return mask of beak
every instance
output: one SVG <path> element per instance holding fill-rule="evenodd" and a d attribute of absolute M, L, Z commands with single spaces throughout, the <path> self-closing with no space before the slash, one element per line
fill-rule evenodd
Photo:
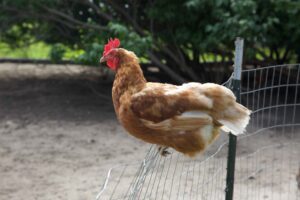
<path fill-rule="evenodd" d="M 102 63 L 106 61 L 106 59 L 103 55 L 100 59 L 100 63 Z"/>

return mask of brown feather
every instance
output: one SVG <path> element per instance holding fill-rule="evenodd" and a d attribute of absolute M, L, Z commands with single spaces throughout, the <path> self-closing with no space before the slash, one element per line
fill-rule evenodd
<path fill-rule="evenodd" d="M 246 108 L 235 102 L 235 98 L 232 92 L 228 89 L 215 84 L 209 84 L 192 83 L 181 86 L 157 83 L 147 83 L 144 77 L 137 58 L 133 53 L 123 49 L 118 50 L 119 62 L 112 91 L 112 95 L 114 106 L 118 119 L 124 127 L 130 134 L 147 142 L 173 148 L 189 156 L 193 156 L 197 153 L 202 151 L 212 142 L 216 139 L 219 134 L 220 127 L 224 125 L 219 121 L 224 119 L 226 123 L 231 120 L 234 121 L 242 116 L 250 114 Z"/>

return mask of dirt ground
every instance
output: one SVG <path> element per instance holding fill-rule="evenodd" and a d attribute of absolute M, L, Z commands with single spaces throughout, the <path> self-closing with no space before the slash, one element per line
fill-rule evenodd
<path fill-rule="evenodd" d="M 3 64 L 0 67 L 0 196 L 0 200 L 33 199 L 73 199 L 71 200 L 94 199 L 109 168 L 122 163 L 137 162 L 142 160 L 149 145 L 139 141 L 126 134 L 117 121 L 114 114 L 110 96 L 110 81 L 100 81 L 103 74 L 99 69 L 75 66 L 46 66 Z"/>
<path fill-rule="evenodd" d="M 65 200 L 79 200 L 94 199 L 97 194 L 102 187 L 108 171 L 111 167 L 137 163 L 136 167 L 132 167 L 131 174 L 136 169 L 146 154 L 150 146 L 128 135 L 119 124 L 116 119 L 111 101 L 111 75 L 104 71 L 93 68 L 76 66 L 42 65 L 20 65 L 8 64 L 0 64 L 0 200 L 14 200 L 25 199 L 48 200 L 58 199 Z M 300 199 L 300 192 L 296 191 L 296 172 L 298 168 L 300 150 L 299 146 L 300 137 L 277 137 L 271 132 L 246 139 L 242 139 L 238 147 L 238 157 L 236 174 L 238 183 L 235 195 L 236 199 L 284 199 L 288 193 L 291 199 Z M 204 171 L 196 175 L 197 179 L 203 178 L 203 174 L 209 176 L 214 175 L 216 182 L 204 184 L 203 188 L 213 188 L 219 179 L 225 177 L 225 173 L 215 174 L 214 167 L 218 167 L 218 163 L 226 164 L 226 150 L 221 152 L 212 160 L 213 166 L 203 170 L 200 163 L 196 164 Z M 221 200 L 224 193 L 223 183 L 219 183 L 218 193 Z M 127 176 L 127 180 L 118 187 L 126 189 L 131 178 Z M 224 140 L 223 136 L 210 151 L 215 151 Z M 275 144 L 274 148 L 268 148 L 257 151 L 262 146 Z M 297 142 L 298 146 L 282 145 L 276 144 Z M 202 199 L 211 199 L 209 193 Z M 190 177 L 192 186 L 195 177 Z M 112 195 L 107 192 L 103 197 Z M 266 192 L 257 193 L 258 189 Z M 270 186 L 269 179 L 273 179 Z M 180 176 L 176 176 L 180 182 Z"/>

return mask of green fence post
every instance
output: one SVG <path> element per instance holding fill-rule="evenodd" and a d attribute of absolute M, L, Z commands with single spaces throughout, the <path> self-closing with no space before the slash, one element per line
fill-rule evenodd
<path fill-rule="evenodd" d="M 234 179 L 235 167 L 236 153 L 237 137 L 231 133 L 229 133 L 228 155 L 227 162 L 227 171 L 226 184 L 225 195 L 226 193 L 225 199 L 228 200 L 233 200 L 234 188 Z M 243 50 L 244 40 L 241 38 L 237 38 L 235 42 L 235 50 L 234 69 L 233 80 L 232 80 L 230 88 L 234 93 L 237 98 L 237 101 L 240 102 L 240 96 L 241 74 L 242 64 L 243 54 Z"/>

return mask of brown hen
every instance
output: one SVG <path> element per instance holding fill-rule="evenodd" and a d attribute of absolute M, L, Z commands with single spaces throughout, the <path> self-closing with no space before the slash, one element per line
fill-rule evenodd
<path fill-rule="evenodd" d="M 232 91 L 222 86 L 211 83 L 188 83 L 178 86 L 169 84 L 155 83 L 147 82 L 144 77 L 137 58 L 134 53 L 118 47 L 120 43 L 117 39 L 109 41 L 105 48 L 101 61 L 106 62 L 109 67 L 117 72 L 113 85 L 112 94 L 113 102 L 116 114 L 120 122 L 127 131 L 132 135 L 146 142 L 159 145 L 161 147 L 170 147 L 189 156 L 193 156 L 202 151 L 217 138 L 221 129 L 229 131 L 236 135 L 243 133 L 249 121 L 250 112 L 247 108 L 236 102 L 236 99 Z"/>

